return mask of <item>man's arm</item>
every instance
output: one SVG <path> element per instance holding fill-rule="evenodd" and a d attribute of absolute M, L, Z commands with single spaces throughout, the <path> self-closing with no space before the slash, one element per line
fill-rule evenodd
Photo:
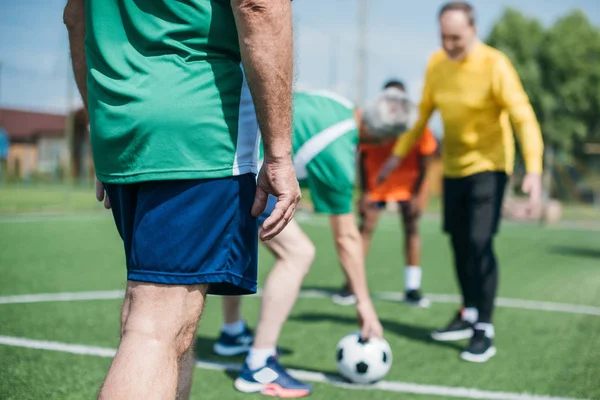
<path fill-rule="evenodd" d="M 241 55 L 247 80 L 253 99 L 264 145 L 265 161 L 283 159 L 288 160 L 291 156 L 292 102 L 293 58 L 293 42 L 291 5 L 289 0 L 231 0 L 239 37 Z"/>
<path fill-rule="evenodd" d="M 72 66 L 76 83 L 83 102 L 87 114 L 88 112 L 87 68 L 85 49 L 86 22 L 85 7 L 85 0 L 68 0 L 63 13 L 63 21 L 67 28 L 68 32 Z M 103 202 L 106 209 L 111 209 L 110 201 L 104 190 L 103 183 L 96 179 L 96 198 L 99 202 Z"/>
<path fill-rule="evenodd" d="M 291 157 L 293 52 L 292 18 L 290 0 L 230 0 L 237 27 L 242 61 L 249 88 L 251 92 L 262 137 L 264 152 L 264 161 L 257 180 L 257 188 L 254 203 L 252 207 L 252 215 L 257 216 L 265 210 L 269 193 L 279 199 L 274 210 L 264 223 L 260 235 L 261 240 L 269 240 L 281 231 L 293 217 L 296 205 L 301 196 Z"/>
<path fill-rule="evenodd" d="M 333 232 L 337 251 L 340 262 L 348 280 L 349 285 L 357 300 L 356 306 L 360 321 L 362 325 L 362 338 L 374 337 L 382 337 L 382 329 L 370 297 L 368 289 L 365 271 L 365 261 L 361 236 L 356 225 L 353 214 L 343 214 L 341 215 L 330 215 L 330 222 Z"/>
<path fill-rule="evenodd" d="M 431 68 L 432 64 L 431 60 L 425 76 L 425 81 L 419 108 L 419 116 L 417 121 L 413 127 L 405 133 L 400 136 L 395 145 L 392 154 L 388 159 L 378 174 L 377 182 L 380 183 L 386 180 L 393 170 L 399 166 L 402 160 L 411 150 L 424 133 L 435 107 L 433 100 L 431 82 Z"/>
<path fill-rule="evenodd" d="M 519 77 L 513 66 L 506 56 L 502 56 L 495 66 L 493 77 L 493 92 L 499 104 L 508 111 L 515 129 L 527 173 L 523 181 L 522 190 L 529 195 L 530 211 L 534 212 L 541 202 L 542 183 L 541 176 L 543 165 L 543 141 L 540 127 L 528 97 L 525 92 Z"/>
<path fill-rule="evenodd" d="M 526 169 L 528 173 L 541 174 L 542 170 L 543 154 L 543 141 L 540 127 L 528 97 L 525 92 L 519 77 L 511 62 L 506 57 L 502 57 L 495 67 L 493 78 L 493 88 L 494 94 L 500 106 L 507 110 L 511 118 L 524 160 Z"/>
<path fill-rule="evenodd" d="M 404 158 L 412 149 L 424 133 L 430 118 L 435 108 L 433 100 L 430 75 L 431 67 L 429 67 L 426 73 L 424 86 L 419 107 L 419 116 L 417 121 L 412 128 L 399 137 L 394 147 L 393 154 L 400 158 Z"/>
<path fill-rule="evenodd" d="M 72 65 L 75 79 L 78 89 L 83 101 L 86 111 L 88 107 L 87 90 L 87 70 L 85 50 L 85 37 L 86 33 L 85 12 L 85 0 L 68 0 L 63 13 L 63 21 L 67 27 L 68 33 Z"/>

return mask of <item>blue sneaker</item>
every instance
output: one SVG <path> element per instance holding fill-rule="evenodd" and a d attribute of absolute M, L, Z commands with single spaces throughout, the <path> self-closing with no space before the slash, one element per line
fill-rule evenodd
<path fill-rule="evenodd" d="M 245 363 L 233 385 L 238 391 L 246 393 L 259 393 L 267 396 L 283 398 L 298 398 L 310 395 L 313 387 L 292 377 L 278 361 L 276 357 L 270 357 L 267 361 L 266 366 L 253 371 L 248 367 L 247 363 Z"/>
<path fill-rule="evenodd" d="M 254 338 L 252 330 L 246 326 L 244 332 L 238 335 L 230 335 L 224 332 L 221 332 L 220 336 L 213 347 L 213 351 L 218 355 L 228 357 L 243 354 L 248 352 L 252 345 Z"/>

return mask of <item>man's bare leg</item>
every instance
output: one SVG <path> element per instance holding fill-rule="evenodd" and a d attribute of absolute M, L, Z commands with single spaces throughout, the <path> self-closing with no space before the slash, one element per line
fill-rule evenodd
<path fill-rule="evenodd" d="M 420 215 L 416 214 L 412 214 L 403 206 L 401 210 L 403 223 L 404 238 L 405 256 L 406 266 L 420 266 L 421 250 L 421 241 L 418 226 Z"/>
<path fill-rule="evenodd" d="M 223 318 L 223 323 L 227 325 L 235 323 L 241 320 L 241 296 L 222 296 Z"/>
<path fill-rule="evenodd" d="M 207 285 L 171 286 L 129 281 L 122 316 L 123 324 L 121 342 L 99 395 L 99 399 L 176 399 L 179 369 L 182 358 L 193 342 L 197 324 L 203 308 Z"/>
<path fill-rule="evenodd" d="M 421 264 L 421 241 L 418 224 L 420 217 L 420 212 L 411 211 L 408 203 L 402 203 L 401 208 L 401 213 L 403 222 L 404 238 L 405 266 L 405 285 L 406 299 L 407 303 L 423 307 L 429 307 L 430 301 L 421 295 L 421 290 L 422 273 Z"/>
<path fill-rule="evenodd" d="M 195 343 L 192 342 L 192 344 L 185 353 L 182 358 L 180 363 L 177 390 L 177 400 L 189 400 L 190 398 L 193 374 L 194 372 L 195 360 L 194 347 Z M 195 334 L 194 339 L 195 341 Z"/>
<path fill-rule="evenodd" d="M 195 356 L 194 352 L 195 344 L 193 340 L 191 345 L 183 356 L 180 363 L 179 367 L 177 391 L 177 400 L 188 400 L 190 397 L 192 380 L 195 363 Z M 130 300 L 130 291 L 129 288 L 126 292 L 121 315 L 121 330 L 122 328 L 121 336 L 123 333 L 123 328 L 129 314 Z M 194 339 L 195 341 L 195 334 Z"/>
<path fill-rule="evenodd" d="M 260 316 L 253 348 L 258 349 L 275 348 L 282 328 L 289 315 L 297 298 L 304 278 L 311 266 L 315 256 L 315 248 L 311 241 L 301 229 L 294 219 L 276 238 L 262 243 L 273 252 L 277 259 L 265 282 L 262 299 Z"/>
<path fill-rule="evenodd" d="M 283 326 L 297 298 L 302 282 L 314 259 L 315 251 L 314 245 L 301 229 L 295 220 L 292 220 L 280 234 L 273 239 L 262 243 L 272 251 L 277 258 L 272 270 L 268 276 L 264 286 L 260 315 L 253 346 L 248 356 L 248 362 L 251 369 L 260 368 L 269 356 L 275 353 L 278 339 Z M 224 321 L 239 320 L 239 299 L 232 297 L 223 297 Z"/>
<path fill-rule="evenodd" d="M 380 210 L 372 204 L 363 212 L 361 214 L 359 229 L 365 260 L 370 249 L 373 234 L 378 222 Z M 346 282 L 341 290 L 332 297 L 333 301 L 337 304 L 346 306 L 351 305 L 356 303 L 356 299 L 350 288 L 348 276 L 345 269 L 341 268 L 345 276 Z"/>
<path fill-rule="evenodd" d="M 364 255 L 366 257 L 370 249 L 373 233 L 377 225 L 380 213 L 380 210 L 374 207 L 370 207 L 362 216 L 361 220 L 360 231 L 362 240 Z"/>

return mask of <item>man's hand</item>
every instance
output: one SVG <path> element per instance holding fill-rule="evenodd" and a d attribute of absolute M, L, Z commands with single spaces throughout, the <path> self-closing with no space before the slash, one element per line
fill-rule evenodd
<path fill-rule="evenodd" d="M 357 302 L 356 309 L 359 323 L 361 327 L 361 339 L 366 341 L 371 338 L 381 338 L 383 335 L 383 328 L 379 320 L 373 305 L 369 299 L 368 301 Z"/>
<path fill-rule="evenodd" d="M 399 166 L 401 162 L 401 158 L 396 155 L 392 155 L 387 159 L 379 173 L 377 179 L 377 183 L 378 185 L 385 181 L 392 172 Z"/>
<path fill-rule="evenodd" d="M 542 181 L 541 174 L 531 173 L 527 173 L 523 181 L 522 188 L 523 192 L 529 195 L 529 213 L 535 213 L 539 208 L 541 203 L 542 187 Z"/>
<path fill-rule="evenodd" d="M 277 197 L 278 201 L 273 211 L 263 224 L 260 234 L 260 239 L 264 241 L 271 239 L 281 232 L 292 219 L 294 215 L 297 204 L 301 198 L 301 193 L 291 158 L 281 161 L 269 161 L 265 159 L 258 176 L 256 193 L 251 213 L 254 217 L 258 217 L 265 209 L 269 194 Z"/>
<path fill-rule="evenodd" d="M 103 183 L 97 179 L 96 180 L 96 198 L 99 202 L 103 202 L 104 204 L 105 209 L 110 209 L 111 207 L 110 199 L 109 198 L 105 191 Z"/>

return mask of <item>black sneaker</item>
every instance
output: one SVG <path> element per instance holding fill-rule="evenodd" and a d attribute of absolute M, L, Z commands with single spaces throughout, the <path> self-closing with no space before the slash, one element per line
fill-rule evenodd
<path fill-rule="evenodd" d="M 455 341 L 467 339 L 471 338 L 473 335 L 473 324 L 469 322 L 462 319 L 462 315 L 460 311 L 459 311 L 452 321 L 445 327 L 441 329 L 436 330 L 431 333 L 431 337 L 435 340 L 440 341 Z"/>
<path fill-rule="evenodd" d="M 244 332 L 238 335 L 230 335 L 224 332 L 221 332 L 220 336 L 213 347 L 213 351 L 218 355 L 228 357 L 234 356 L 246 353 L 249 351 L 252 345 L 254 338 L 252 330 L 246 326 Z"/>
<path fill-rule="evenodd" d="M 486 336 L 485 331 L 476 329 L 475 330 L 469 344 L 464 351 L 460 355 L 462 359 L 471 362 L 482 363 L 487 361 L 496 354 L 497 351 L 492 342 L 492 338 Z"/>
<path fill-rule="evenodd" d="M 407 290 L 405 293 L 404 302 L 409 305 L 424 308 L 429 308 L 431 303 L 430 300 L 423 296 L 420 290 Z"/>
<path fill-rule="evenodd" d="M 356 302 L 356 297 L 350 289 L 349 285 L 347 284 L 340 289 L 340 291 L 332 296 L 332 301 L 336 304 L 344 306 L 354 305 Z"/>

